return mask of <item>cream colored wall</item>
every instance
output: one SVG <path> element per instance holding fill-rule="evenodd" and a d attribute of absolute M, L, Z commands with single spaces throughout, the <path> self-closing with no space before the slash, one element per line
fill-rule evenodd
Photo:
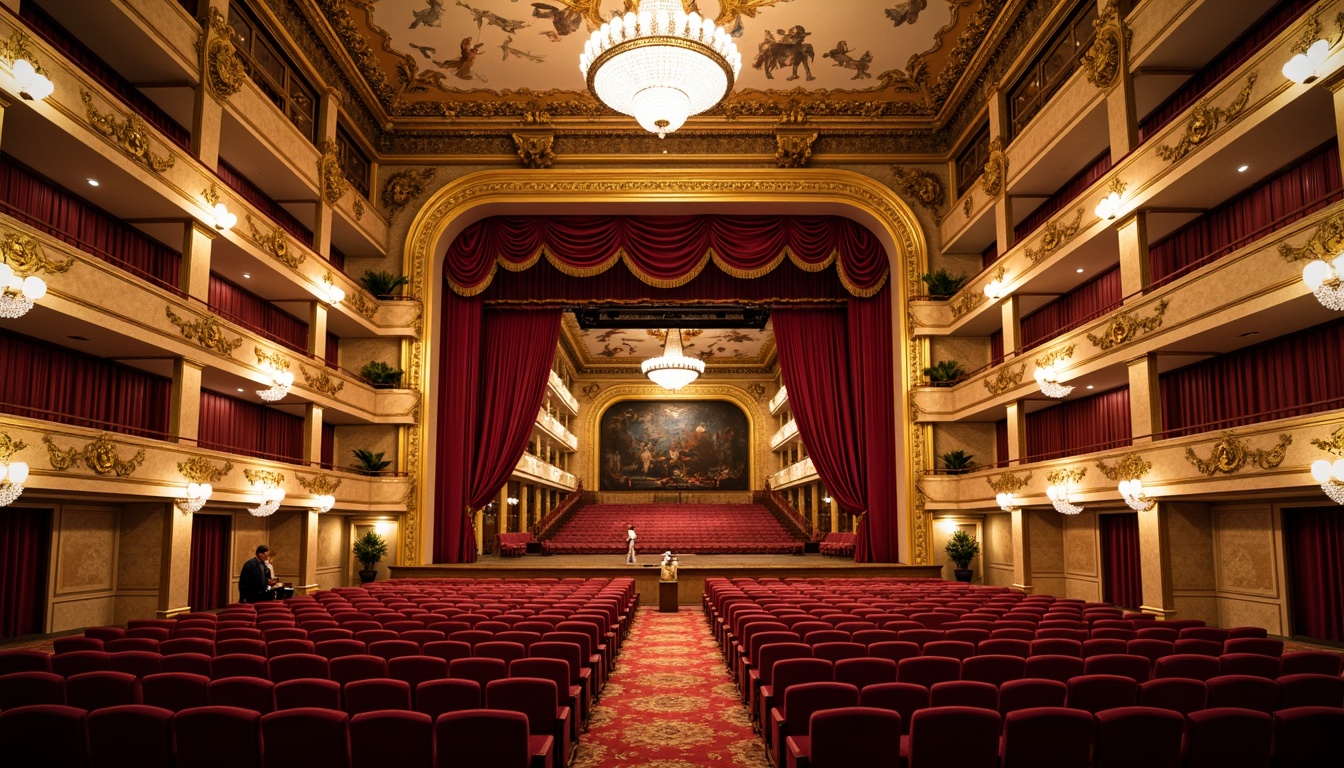
<path fill-rule="evenodd" d="M 119 508 L 112 506 L 57 505 L 53 514 L 53 548 L 51 590 L 52 598 L 47 618 L 48 631 L 56 632 L 79 627 L 112 623 L 117 608 L 115 591 L 118 568 Z"/>
<path fill-rule="evenodd" d="M 303 519 L 308 511 L 290 510 L 280 510 L 267 519 L 269 527 L 266 543 L 271 551 L 271 560 L 275 575 L 281 582 L 299 584 L 303 583 L 299 569 Z"/>
<path fill-rule="evenodd" d="M 1064 516 L 1051 510 L 1030 510 L 1027 537 L 1030 543 L 1031 583 L 1036 593 L 1061 596 L 1067 594 L 1064 551 Z"/>
<path fill-rule="evenodd" d="M 350 555 L 350 546 L 348 542 L 348 522 L 346 517 L 324 514 L 319 517 L 318 544 L 317 582 L 320 589 L 328 589 L 349 584 L 350 579 L 347 562 Z"/>
<path fill-rule="evenodd" d="M 982 542 L 980 554 L 969 564 L 973 572 L 971 584 L 985 584 L 985 565 L 986 551 L 983 544 L 985 537 L 981 520 L 976 516 L 972 518 L 942 518 L 934 521 L 932 546 L 933 562 L 942 568 L 942 575 L 945 580 L 954 580 L 956 565 L 950 561 L 945 550 L 946 543 L 956 530 L 962 530 L 978 541 Z M 947 525 L 949 520 L 955 521 L 955 527 Z"/>
<path fill-rule="evenodd" d="M 996 441 L 994 424 L 981 422 L 960 422 L 935 425 L 933 431 L 933 447 L 935 459 L 935 466 L 940 468 L 944 465 L 939 458 L 944 454 L 956 450 L 963 450 L 971 455 L 974 465 L 981 466 L 995 462 L 995 449 Z"/>
<path fill-rule="evenodd" d="M 385 470 L 394 470 L 398 468 L 398 427 L 390 425 L 360 425 L 356 426 L 341 426 L 337 428 L 333 444 L 334 465 L 347 467 L 354 466 L 356 462 L 352 454 L 355 449 L 366 449 L 375 453 L 384 452 L 383 460 L 392 462 Z"/>
<path fill-rule="evenodd" d="M 133 618 L 152 617 L 158 606 L 163 550 L 165 514 L 182 514 L 162 503 L 152 504 L 128 504 L 123 507 L 120 518 L 117 588 L 118 593 L 114 613 L 114 623 L 121 624 Z"/>
<path fill-rule="evenodd" d="M 1014 563 L 1011 516 L 1005 512 L 985 515 L 983 527 L 982 557 L 985 569 L 984 584 L 992 586 L 1010 587 L 1013 582 L 1013 567 Z"/>
<path fill-rule="evenodd" d="M 1200 619 L 1211 625 L 1218 625 L 1218 602 L 1215 577 L 1212 514 L 1208 503 L 1166 503 L 1161 510 L 1166 516 L 1174 606 L 1177 618 Z"/>
<path fill-rule="evenodd" d="M 1272 634 L 1283 635 L 1288 631 L 1286 589 L 1284 585 L 1282 547 L 1279 511 L 1269 503 L 1240 505 L 1216 505 L 1212 506 L 1214 569 L 1219 625 L 1228 627 L 1245 625 L 1264 627 Z"/>

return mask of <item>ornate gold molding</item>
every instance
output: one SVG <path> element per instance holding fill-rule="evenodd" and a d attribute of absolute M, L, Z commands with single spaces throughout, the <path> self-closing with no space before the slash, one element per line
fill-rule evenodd
<path fill-rule="evenodd" d="M 1105 91 L 1114 85 L 1120 72 L 1123 51 L 1127 51 L 1132 41 L 1132 30 L 1119 17 L 1115 0 L 1110 0 L 1093 23 L 1096 34 L 1092 45 L 1080 60 L 1089 83 Z"/>
<path fill-rule="evenodd" d="M 289 359 L 283 355 L 277 352 L 269 352 L 254 344 L 254 354 L 256 358 L 258 366 L 268 366 L 273 370 L 280 371 L 289 369 L 290 363 Z"/>
<path fill-rule="evenodd" d="M 108 434 L 104 433 L 82 448 L 61 449 L 56 446 L 51 435 L 43 435 L 43 442 L 47 445 L 49 461 L 56 471 L 67 471 L 82 461 L 87 468 L 99 475 L 105 476 L 128 477 L 143 464 L 146 452 L 142 449 L 128 460 L 121 460 L 116 445 Z"/>
<path fill-rule="evenodd" d="M 1333 432 L 1328 440 L 1316 439 L 1311 439 L 1311 444 L 1316 447 L 1336 455 L 1344 456 L 1344 426 L 1341 426 Z"/>
<path fill-rule="evenodd" d="M 994 477 L 989 475 L 985 478 L 990 487 L 997 493 L 1013 493 L 1028 485 L 1031 481 L 1033 472 L 1029 470 L 1022 478 L 1013 472 L 1006 472 Z"/>
<path fill-rule="evenodd" d="M 1239 471 L 1249 463 L 1266 470 L 1277 468 L 1285 460 L 1287 447 L 1292 444 L 1292 435 L 1284 433 L 1279 436 L 1279 442 L 1271 449 L 1251 449 L 1231 431 L 1225 431 L 1212 448 L 1208 459 L 1200 459 L 1191 447 L 1186 448 L 1185 457 L 1200 473 L 1209 476 L 1219 473 L 1232 474 Z"/>
<path fill-rule="evenodd" d="M 361 289 L 356 289 L 349 294 L 343 301 L 344 304 L 365 318 L 371 320 L 377 312 L 378 306 L 376 300 L 369 296 Z"/>
<path fill-rule="evenodd" d="M 1062 219 L 1050 220 L 1043 226 L 1041 236 L 1038 242 L 1039 251 L 1028 246 L 1025 250 L 1025 255 L 1034 263 L 1041 261 L 1054 253 L 1073 238 L 1079 231 L 1084 212 L 1084 208 L 1080 206 L 1076 211 L 1073 219 L 1070 223 L 1064 224 Z"/>
<path fill-rule="evenodd" d="M 320 495 L 332 495 L 342 484 L 344 479 L 321 473 L 317 474 L 310 479 L 306 479 L 296 472 L 296 478 L 302 488 L 310 493 Z"/>
<path fill-rule="evenodd" d="M 15 232 L 5 234 L 3 241 L 0 241 L 0 260 L 9 265 L 18 276 L 26 276 L 40 272 L 54 274 L 67 272 L 75 262 L 75 258 L 71 257 L 64 262 L 53 261 L 45 255 L 41 246 L 35 239 L 24 234 Z"/>
<path fill-rule="evenodd" d="M 511 136 L 523 167 L 533 169 L 548 169 L 552 167 L 556 158 L 553 150 L 554 132 L 534 133 L 512 133 Z"/>
<path fill-rule="evenodd" d="M 299 368 L 307 386 L 321 393 L 333 398 L 343 389 L 345 381 L 332 378 L 327 370 L 321 369 L 316 373 L 311 372 L 300 362 Z"/>
<path fill-rule="evenodd" d="M 320 148 L 322 153 L 318 161 L 319 183 L 323 200 L 329 205 L 335 206 L 350 187 L 340 163 L 337 146 L 332 139 L 323 139 Z"/>
<path fill-rule="evenodd" d="M 32 64 L 35 71 L 49 77 L 49 74 L 38 61 L 30 44 L 31 39 L 27 33 L 21 29 L 15 29 L 7 41 L 0 45 L 0 57 L 12 67 L 15 60 L 23 59 Z"/>
<path fill-rule="evenodd" d="M 1215 134 L 1220 125 L 1229 125 L 1239 117 L 1248 103 L 1251 90 L 1257 79 L 1257 73 L 1253 72 L 1248 75 L 1246 82 L 1233 102 L 1226 108 L 1209 106 L 1211 97 L 1203 100 L 1193 109 L 1181 139 L 1173 146 L 1163 144 L 1157 147 L 1157 154 L 1161 160 L 1174 163 L 1184 157 Z"/>
<path fill-rule="evenodd" d="M 1313 12 L 1301 23 L 1301 30 L 1296 40 L 1291 44 L 1290 49 L 1294 54 L 1305 54 L 1309 47 L 1321 36 L 1322 26 L 1317 12 Z"/>
<path fill-rule="evenodd" d="M 593 382 L 583 387 L 581 392 L 585 399 L 590 402 L 594 401 L 598 394 L 601 392 L 602 388 L 600 384 Z"/>
<path fill-rule="evenodd" d="M 1151 317 L 1136 319 L 1130 312 L 1124 312 L 1112 319 L 1099 335 L 1087 334 L 1088 341 L 1102 351 L 1107 351 L 1124 345 L 1162 326 L 1163 317 L 1169 305 L 1169 299 L 1163 299 L 1157 304 Z"/>
<path fill-rule="evenodd" d="M 763 399 L 767 391 L 766 387 L 758 381 L 747 386 L 747 391 L 759 402 Z"/>
<path fill-rule="evenodd" d="M 1344 214 L 1338 214 L 1321 222 L 1308 240 L 1296 248 L 1286 243 L 1280 243 L 1278 247 L 1281 256 L 1288 262 L 1319 259 L 1331 262 L 1344 248 Z"/>
<path fill-rule="evenodd" d="M 417 170 L 403 170 L 389 176 L 384 184 L 380 201 L 389 214 L 389 218 L 394 217 L 427 189 L 428 185 L 434 180 L 435 169 L 430 166 Z"/>
<path fill-rule="evenodd" d="M 964 215 L 969 219 L 970 216 L 974 207 L 973 198 L 973 193 L 968 193 L 965 198 L 962 206 Z"/>
<path fill-rule="evenodd" d="M 249 228 L 250 237 L 263 250 L 274 258 L 294 270 L 306 260 L 306 254 L 299 249 L 290 249 L 287 236 L 283 229 L 278 226 L 269 233 L 262 232 L 249 213 L 245 218 Z"/>
<path fill-rule="evenodd" d="M 1051 485 L 1061 485 L 1067 483 L 1080 484 L 1087 472 L 1087 467 L 1071 468 L 1060 468 L 1050 472 L 1047 476 L 1047 482 Z"/>
<path fill-rule="evenodd" d="M 352 208 L 355 220 L 360 221 L 364 212 L 365 208 L 363 201 L 358 195 L 355 195 L 352 201 Z"/>
<path fill-rule="evenodd" d="M 81 89 L 81 98 L 85 105 L 86 117 L 91 127 L 106 137 L 126 155 L 145 166 L 159 175 L 175 165 L 175 158 L 171 152 L 166 157 L 158 155 L 152 151 L 150 142 L 151 132 L 145 122 L 136 113 L 129 113 L 120 122 L 114 112 L 101 113 L 94 107 L 92 94 Z"/>
<path fill-rule="evenodd" d="M 1142 478 L 1151 470 L 1152 464 L 1144 459 L 1136 452 L 1132 452 L 1123 455 L 1117 460 L 1115 466 L 1108 466 L 1102 459 L 1096 462 L 1097 468 L 1111 481 L 1129 480 Z"/>
<path fill-rule="evenodd" d="M 1002 136 L 994 136 L 989 145 L 989 156 L 980 179 L 980 187 L 991 199 L 996 198 L 1003 192 L 1009 167 L 1009 160 L 1004 150 Z"/>
<path fill-rule="evenodd" d="M 934 173 L 927 170 L 892 166 L 891 169 L 899 191 L 904 195 L 931 212 L 935 223 L 940 223 L 942 218 L 942 207 L 946 201 L 947 194 L 946 189 L 940 177 Z"/>
<path fill-rule="evenodd" d="M 801 168 L 806 166 L 812 157 L 812 147 L 819 134 L 815 131 L 808 133 L 801 133 L 789 131 L 776 131 L 777 150 L 775 156 L 776 166 L 780 168 Z"/>
<path fill-rule="evenodd" d="M 1000 369 L 995 377 L 991 379 L 984 379 L 982 383 L 991 395 L 1000 395 L 1020 385 L 1025 369 L 1025 362 L 1014 373 L 1011 366 L 1007 366 Z"/>
<path fill-rule="evenodd" d="M 222 467 L 217 467 L 209 460 L 200 456 L 195 456 L 177 464 L 178 472 L 190 482 L 201 483 L 218 483 L 232 470 L 233 464 L 227 460 Z"/>
<path fill-rule="evenodd" d="M 262 485 L 267 487 L 276 488 L 280 487 L 284 482 L 285 478 L 283 473 L 276 471 L 263 470 L 244 468 L 243 473 L 247 481 L 253 485 Z"/>
<path fill-rule="evenodd" d="M 226 19 L 217 7 L 210 7 L 208 23 L 202 30 L 202 41 L 209 40 L 205 45 L 205 77 L 208 90 L 217 100 L 224 101 L 242 89 L 247 78 L 247 73 L 233 46 L 232 39 L 233 32 Z"/>
<path fill-rule="evenodd" d="M 234 351 L 243 345 L 243 337 L 230 339 L 224 331 L 224 327 L 216 318 L 208 316 L 190 321 L 184 320 L 175 313 L 169 304 L 166 308 L 166 314 L 169 321 L 178 327 L 183 337 L 206 348 L 227 356 L 232 357 Z"/>
<path fill-rule="evenodd" d="M 987 298 L 982 290 L 972 290 L 968 288 L 964 288 L 948 301 L 948 305 L 951 311 L 954 320 L 963 316 L 982 303 Z"/>
<path fill-rule="evenodd" d="M 15 440 L 7 433 L 0 433 L 0 462 L 7 462 L 14 454 L 25 449 L 28 446 L 20 440 Z"/>
<path fill-rule="evenodd" d="M 1075 344 L 1070 344 L 1066 347 L 1063 347 L 1049 352 L 1038 357 L 1034 360 L 1036 367 L 1041 368 L 1048 366 L 1060 361 L 1070 359 L 1075 351 Z"/>

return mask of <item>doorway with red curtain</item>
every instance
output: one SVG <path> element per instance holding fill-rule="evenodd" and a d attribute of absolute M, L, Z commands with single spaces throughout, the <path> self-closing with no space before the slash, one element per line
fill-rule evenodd
<path fill-rule="evenodd" d="M 1344 641 L 1344 582 L 1340 579 L 1344 570 L 1344 510 L 1337 506 L 1286 509 L 1282 512 L 1292 632 L 1293 636 L 1338 643 Z"/>
<path fill-rule="evenodd" d="M 53 509 L 11 507 L 0 511 L 0 551 L 4 556 L 0 560 L 0 638 L 10 638 L 43 632 L 45 628 L 48 571 L 50 566 L 50 557 Z"/>
<path fill-rule="evenodd" d="M 1142 603 L 1142 588 L 1138 517 L 1136 513 L 1098 514 L 1102 555 L 1102 601 L 1133 610 L 1138 610 Z"/>
<path fill-rule="evenodd" d="M 229 515 L 195 514 L 192 521 L 192 529 L 189 566 L 189 587 L 188 602 L 193 611 L 211 610 L 225 607 L 229 603 L 231 528 L 232 519 Z"/>

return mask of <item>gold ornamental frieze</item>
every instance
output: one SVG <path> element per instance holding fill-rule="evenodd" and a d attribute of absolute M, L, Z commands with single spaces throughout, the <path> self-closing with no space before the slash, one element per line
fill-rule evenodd
<path fill-rule="evenodd" d="M 1038 242 L 1038 249 L 1027 247 L 1024 254 L 1034 263 L 1040 262 L 1057 251 L 1071 240 L 1079 232 L 1084 212 L 1084 208 L 1080 206 L 1076 211 L 1073 220 L 1065 224 L 1062 219 L 1048 221 L 1042 228 L 1042 234 Z"/>
<path fill-rule="evenodd" d="M 177 463 L 178 472 L 188 481 L 196 483 L 218 483 L 232 470 L 233 464 L 229 461 L 225 461 L 223 467 L 217 467 L 209 460 L 199 455 Z"/>
<path fill-rule="evenodd" d="M 344 304 L 366 319 L 372 320 L 378 309 L 378 305 L 376 301 L 362 290 L 356 289 L 351 292 L 343 301 Z"/>
<path fill-rule="evenodd" d="M 33 67 L 34 71 L 50 78 L 49 74 L 39 62 L 31 45 L 31 39 L 27 33 L 21 29 L 15 29 L 9 39 L 0 44 L 0 58 L 12 67 L 15 60 L 22 59 L 28 61 Z"/>
<path fill-rule="evenodd" d="M 260 248 L 278 261 L 293 269 L 297 269 L 306 259 L 306 254 L 299 249 L 290 249 L 286 232 L 278 226 L 269 233 L 265 233 L 258 227 L 249 212 L 244 219 L 248 225 L 250 237 Z"/>
<path fill-rule="evenodd" d="M 1332 261 L 1344 248 L 1344 214 L 1337 214 L 1321 222 L 1308 240 L 1298 247 L 1285 243 L 1278 244 L 1280 254 L 1288 263 L 1318 259 Z"/>
<path fill-rule="evenodd" d="M 404 170 L 388 176 L 379 199 L 388 212 L 389 218 L 394 217 L 425 191 L 433 180 L 435 175 L 435 168 L 427 167 L 417 170 Z"/>
<path fill-rule="evenodd" d="M 1311 444 L 1318 448 L 1339 456 L 1344 456 L 1344 426 L 1341 426 L 1331 434 L 1329 439 L 1323 440 L 1318 438 L 1311 440 Z"/>
<path fill-rule="evenodd" d="M 321 369 L 314 373 L 309 371 L 301 362 L 299 368 L 307 387 L 333 398 L 344 389 L 345 381 L 331 377 L 327 370 Z"/>
<path fill-rule="evenodd" d="M 516 151 L 523 167 L 531 169 L 547 169 L 552 167 L 556 158 L 553 148 L 554 136 L 553 132 L 534 132 L 532 133 L 512 133 L 511 137 L 515 145 Z"/>
<path fill-rule="evenodd" d="M 980 179 L 980 187 L 991 199 L 996 198 L 1003 192 L 1009 167 L 1009 161 L 1003 146 L 1002 136 L 995 136 L 989 144 L 989 156 Z"/>
<path fill-rule="evenodd" d="M 954 319 L 958 319 L 983 303 L 986 297 L 983 290 L 962 289 L 947 303 Z"/>
<path fill-rule="evenodd" d="M 1042 355 L 1034 360 L 1036 367 L 1043 368 L 1051 365 L 1071 358 L 1075 349 L 1075 344 L 1069 344 L 1069 345 Z"/>
<path fill-rule="evenodd" d="M 1124 312 L 1112 319 L 1100 334 L 1087 334 L 1088 341 L 1103 352 L 1123 346 L 1161 327 L 1164 315 L 1169 305 L 1169 299 L 1162 299 L 1156 306 L 1152 315 L 1144 318 L 1135 318 L 1130 312 Z"/>
<path fill-rule="evenodd" d="M 1116 0 L 1110 0 L 1093 23 L 1095 35 L 1093 44 L 1083 56 L 1080 61 L 1089 83 L 1102 90 L 1108 89 L 1116 83 L 1121 67 L 1122 51 L 1127 51 L 1132 42 L 1133 32 L 1119 17 Z"/>
<path fill-rule="evenodd" d="M 243 473 L 247 481 L 253 485 L 260 485 L 272 488 L 278 488 L 284 483 L 285 478 L 283 473 L 274 471 L 244 468 Z"/>
<path fill-rule="evenodd" d="M 996 493 L 1014 493 L 1031 483 L 1033 472 L 1029 471 L 1023 476 L 1019 476 L 1013 472 L 1005 472 L 995 477 L 986 477 L 986 481 Z"/>
<path fill-rule="evenodd" d="M 22 440 L 15 440 L 7 433 L 0 433 L 0 462 L 8 462 L 11 457 L 20 451 L 24 450 L 27 446 Z"/>
<path fill-rule="evenodd" d="M 104 433 L 93 441 L 80 448 L 60 449 L 50 435 L 43 435 L 43 442 L 47 445 L 49 461 L 56 471 L 65 471 L 71 469 L 81 462 L 88 469 L 99 475 L 106 476 L 127 477 L 134 473 L 143 463 L 145 458 L 145 452 L 142 448 L 128 460 L 121 459 L 116 445 L 108 434 Z"/>
<path fill-rule="evenodd" d="M 777 149 L 775 155 L 776 166 L 780 168 L 803 168 L 808 164 L 812 156 L 812 147 L 819 135 L 818 132 L 802 133 L 790 131 L 776 131 L 776 138 Z"/>
<path fill-rule="evenodd" d="M 1122 455 L 1113 467 L 1100 460 L 1096 461 L 1096 466 L 1108 480 L 1115 481 L 1141 479 L 1153 468 L 1151 462 L 1146 461 L 1136 451 Z"/>
<path fill-rule="evenodd" d="M 1015 372 L 1008 366 L 1000 369 L 996 376 L 991 379 L 984 379 L 982 383 L 991 395 L 1000 395 L 1020 385 L 1025 371 L 1025 362 Z"/>
<path fill-rule="evenodd" d="M 145 166 L 159 175 L 175 165 L 175 158 L 171 152 L 165 157 L 153 152 L 151 146 L 151 132 L 144 120 L 134 113 L 130 113 L 120 120 L 113 110 L 103 114 L 94 107 L 92 94 L 81 89 L 81 98 L 85 106 L 86 118 L 91 127 L 103 135 L 129 157 Z"/>
<path fill-rule="evenodd" d="M 974 208 L 973 193 L 968 193 L 963 202 L 963 214 L 969 219 Z"/>
<path fill-rule="evenodd" d="M 1079 485 L 1086 475 L 1087 471 L 1087 467 L 1078 467 L 1076 468 L 1060 468 L 1050 472 L 1047 476 L 1047 482 L 1051 485 L 1061 485 L 1070 483 L 1074 485 Z"/>
<path fill-rule="evenodd" d="M 1227 430 L 1212 447 L 1210 455 L 1207 459 L 1201 459 L 1190 446 L 1186 448 L 1185 457 L 1201 474 L 1212 476 L 1219 473 L 1226 474 L 1233 474 L 1250 464 L 1265 470 L 1277 468 L 1285 459 L 1288 446 L 1292 444 L 1292 435 L 1284 433 L 1279 436 L 1279 442 L 1271 449 L 1250 449 L 1247 444 L 1235 436 L 1233 432 Z"/>
<path fill-rule="evenodd" d="M 336 205 L 350 187 L 340 163 L 337 145 L 330 139 L 325 139 L 320 146 L 322 153 L 318 161 L 318 171 L 320 187 L 323 200 L 329 205 Z"/>
<path fill-rule="evenodd" d="M 54 261 L 46 256 L 41 246 L 34 238 L 18 232 L 4 234 L 4 239 L 0 243 L 0 261 L 9 265 L 19 277 L 24 277 L 38 273 L 58 274 L 67 272 L 76 261 L 73 256 L 62 262 Z"/>
<path fill-rule="evenodd" d="M 1187 123 L 1183 135 L 1175 145 L 1161 145 L 1157 147 L 1157 155 L 1161 160 L 1173 163 L 1178 161 L 1212 137 L 1220 127 L 1224 127 L 1232 123 L 1241 115 L 1248 103 L 1251 90 L 1257 79 L 1257 73 L 1251 72 L 1237 97 L 1226 107 L 1209 107 L 1210 99 L 1204 99 L 1195 107 Z"/>
<path fill-rule="evenodd" d="M 767 388 L 758 381 L 747 386 L 746 388 L 749 394 L 753 396 L 758 403 L 766 396 Z"/>
<path fill-rule="evenodd" d="M 582 388 L 581 392 L 585 399 L 590 402 L 594 401 L 602 389 L 601 385 L 595 382 L 586 385 Z"/>
<path fill-rule="evenodd" d="M 212 96 L 221 101 L 225 101 L 242 89 L 247 79 L 247 73 L 233 45 L 233 31 L 224 16 L 217 7 L 210 7 L 208 24 L 202 29 L 202 41 L 209 41 L 204 43 L 206 52 L 205 69 L 207 87 Z"/>
<path fill-rule="evenodd" d="M 213 351 L 229 357 L 243 344 L 243 338 L 239 337 L 230 339 L 224 330 L 224 326 L 215 318 L 209 316 L 189 321 L 179 317 L 169 304 L 166 308 L 166 316 L 172 324 L 178 327 L 183 337 Z"/>
<path fill-rule="evenodd" d="M 271 370 L 278 371 L 287 371 L 290 366 L 290 360 L 283 355 L 277 352 L 269 352 L 258 346 L 254 346 L 254 352 L 258 366 L 268 366 Z"/>
<path fill-rule="evenodd" d="M 352 201 L 352 208 L 354 215 L 354 217 L 357 222 L 361 220 L 365 209 L 363 201 L 357 194 Z"/>
<path fill-rule="evenodd" d="M 322 473 L 317 474 L 310 479 L 306 479 L 300 474 L 296 473 L 296 478 L 302 488 L 310 493 L 320 495 L 333 495 L 343 482 L 342 478 Z"/>
<path fill-rule="evenodd" d="M 942 218 L 942 207 L 946 201 L 947 193 L 941 178 L 934 173 L 927 170 L 892 166 L 891 170 L 898 189 L 903 195 L 930 211 L 936 224 L 940 223 Z"/>

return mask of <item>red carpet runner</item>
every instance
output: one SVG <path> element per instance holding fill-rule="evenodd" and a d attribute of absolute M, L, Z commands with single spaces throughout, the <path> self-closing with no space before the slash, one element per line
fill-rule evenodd
<path fill-rule="evenodd" d="M 763 768 L 767 765 L 761 740 L 753 735 L 745 706 L 740 701 L 699 607 L 683 606 L 679 614 L 666 614 L 643 608 L 622 648 L 617 668 L 592 716 L 589 731 L 582 736 L 579 754 L 572 768 L 702 768 L 706 766 L 736 766 L 742 768 Z"/>

